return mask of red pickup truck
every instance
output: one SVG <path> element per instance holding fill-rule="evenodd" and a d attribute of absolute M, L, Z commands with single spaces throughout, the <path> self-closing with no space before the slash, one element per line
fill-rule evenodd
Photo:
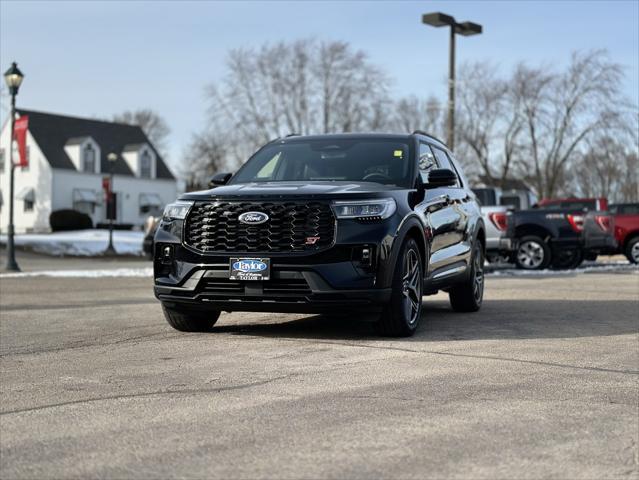
<path fill-rule="evenodd" d="M 619 248 L 618 253 L 623 253 L 631 263 L 639 264 L 639 203 L 610 204 L 609 211 L 613 214 L 614 224 L 614 232 Z"/>
<path fill-rule="evenodd" d="M 631 263 L 639 264 L 639 203 L 624 203 L 622 204 L 612 204 L 608 207 L 608 211 L 600 211 L 590 212 L 584 216 L 582 225 L 585 248 L 597 247 L 598 252 L 605 255 L 624 254 Z M 607 232 L 614 234 L 614 245 L 606 241 Z"/>

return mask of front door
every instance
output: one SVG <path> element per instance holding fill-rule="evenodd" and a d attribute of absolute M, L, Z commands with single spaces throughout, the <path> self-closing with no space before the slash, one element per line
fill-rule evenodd
<path fill-rule="evenodd" d="M 426 189 L 424 199 L 415 209 L 426 219 L 431 235 L 430 259 L 428 274 L 434 273 L 438 270 L 446 267 L 457 260 L 454 246 L 460 241 L 459 230 L 464 218 L 463 211 L 459 207 L 456 189 L 451 187 Z M 419 170 L 422 181 L 428 183 L 428 174 L 431 170 L 439 168 L 449 168 L 439 162 L 427 143 L 419 143 Z"/>

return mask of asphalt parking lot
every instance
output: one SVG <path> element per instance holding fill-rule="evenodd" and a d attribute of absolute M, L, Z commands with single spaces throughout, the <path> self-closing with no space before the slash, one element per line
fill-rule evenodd
<path fill-rule="evenodd" d="M 445 295 L 424 298 L 424 320 L 415 338 L 387 339 L 377 337 L 371 325 L 351 317 L 269 314 L 224 314 L 211 334 L 176 333 L 165 323 L 148 278 L 58 278 L 46 277 L 0 278 L 0 478 L 419 478 L 637 478 L 639 474 L 639 271 L 601 272 L 548 276 L 492 276 L 487 279 L 485 307 L 478 314 L 456 314 L 450 310 Z M 56 268 L 62 263 L 26 258 L 27 269 Z M 85 268 L 89 260 L 72 260 L 70 268 Z M 145 262 L 130 260 L 128 266 L 149 266 Z"/>

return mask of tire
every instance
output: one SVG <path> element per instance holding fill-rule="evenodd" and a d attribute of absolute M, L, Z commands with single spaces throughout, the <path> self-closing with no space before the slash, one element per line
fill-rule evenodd
<path fill-rule="evenodd" d="M 514 260 L 517 268 L 528 270 L 540 270 L 545 269 L 551 264 L 551 252 L 550 248 L 547 244 L 541 237 L 533 235 L 521 237 L 517 249 L 514 253 Z"/>
<path fill-rule="evenodd" d="M 404 241 L 398 257 L 393 276 L 391 299 L 389 303 L 384 309 L 378 322 L 380 333 L 385 336 L 399 337 L 404 336 L 411 336 L 415 333 L 421 317 L 423 288 L 423 265 L 419 248 L 415 240 L 409 237 Z"/>
<path fill-rule="evenodd" d="M 553 255 L 552 264 L 552 269 L 574 269 L 578 267 L 583 262 L 584 258 L 583 252 L 580 248 L 577 247 L 573 248 L 565 248 L 558 251 Z"/>
<path fill-rule="evenodd" d="M 639 264 L 639 236 L 633 236 L 627 243 L 624 252 L 629 262 L 635 264 Z"/>
<path fill-rule="evenodd" d="M 484 262 L 483 247 L 480 242 L 476 242 L 471 259 L 468 279 L 463 283 L 454 286 L 449 293 L 450 304 L 455 312 L 475 312 L 479 310 L 483 302 L 484 284 L 484 277 L 483 266 Z"/>
<path fill-rule="evenodd" d="M 591 252 L 593 251 L 584 253 L 584 260 L 589 261 L 596 261 L 598 256 L 598 253 L 596 252 Z"/>
<path fill-rule="evenodd" d="M 171 327 L 182 332 L 206 332 L 211 331 L 212 327 L 217 321 L 220 315 L 220 311 L 192 312 L 178 311 L 168 307 L 163 304 L 162 307 L 165 318 Z"/>

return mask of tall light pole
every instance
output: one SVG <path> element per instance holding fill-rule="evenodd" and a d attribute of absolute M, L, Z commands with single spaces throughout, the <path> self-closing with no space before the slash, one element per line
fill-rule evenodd
<path fill-rule="evenodd" d="M 459 24 L 452 16 L 438 12 L 425 14 L 422 17 L 422 23 L 435 27 L 450 26 L 449 65 L 448 105 L 447 131 L 447 142 L 448 146 L 452 151 L 454 148 L 454 128 L 455 124 L 454 120 L 455 108 L 455 35 L 458 34 L 465 36 L 470 36 L 482 33 L 482 26 L 478 24 L 467 21 Z"/>
<path fill-rule="evenodd" d="M 16 62 L 13 62 L 10 68 L 5 72 L 4 77 L 11 96 L 11 119 L 9 153 L 10 177 L 9 200 L 9 222 L 7 234 L 7 259 L 6 270 L 13 271 L 21 271 L 16 261 L 15 255 L 14 232 L 14 187 L 15 167 L 13 159 L 13 145 L 15 122 L 15 99 L 17 95 L 24 76 L 17 66 Z"/>
<path fill-rule="evenodd" d="M 113 218 L 115 215 L 115 207 L 114 202 L 113 191 L 114 165 L 117 160 L 117 154 L 112 152 L 107 155 L 107 157 L 109 168 L 109 186 L 107 200 L 107 214 L 109 221 L 109 241 L 105 253 L 113 255 L 117 253 L 113 244 Z"/>

